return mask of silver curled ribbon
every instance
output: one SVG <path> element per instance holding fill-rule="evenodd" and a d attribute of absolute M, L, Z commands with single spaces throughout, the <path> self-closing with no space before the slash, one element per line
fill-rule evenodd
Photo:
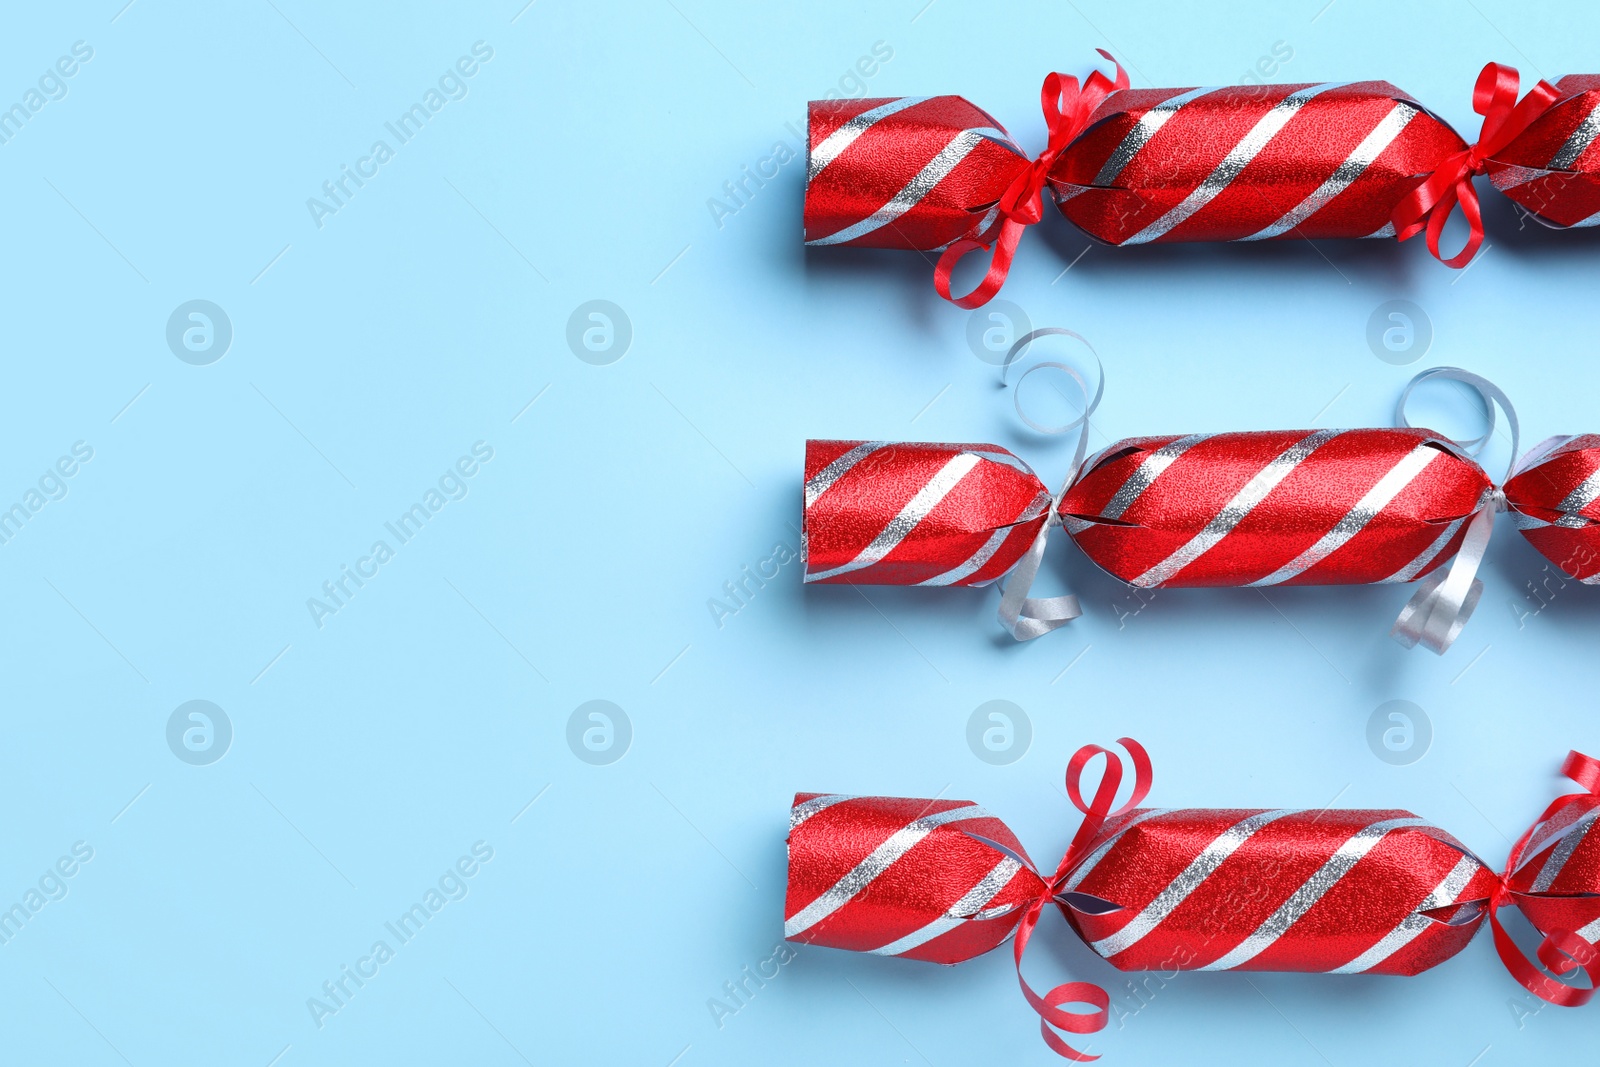
<path fill-rule="evenodd" d="M 1419 583 L 1417 590 L 1401 611 L 1391 631 L 1391 637 L 1409 649 L 1420 643 L 1437 654 L 1443 654 L 1457 638 L 1482 597 L 1483 583 L 1476 577 L 1491 538 L 1496 514 L 1509 509 L 1502 487 L 1494 486 L 1484 492 L 1468 524 L 1463 540 L 1447 571 L 1437 571 Z M 1489 380 L 1460 368 L 1444 366 L 1423 371 L 1411 379 L 1397 401 L 1395 420 L 1401 427 L 1412 427 L 1404 408 L 1415 387 L 1429 380 L 1452 380 L 1472 388 L 1486 412 L 1487 426 L 1479 437 L 1451 442 L 1474 458 L 1493 435 L 1496 423 L 1494 408 L 1498 403 L 1511 429 L 1511 460 L 1505 480 L 1527 466 L 1530 460 L 1551 444 L 1547 441 L 1518 462 L 1519 425 L 1515 411 L 1507 395 Z"/>
<path fill-rule="evenodd" d="M 1066 336 L 1083 343 L 1095 357 L 1100 373 L 1092 398 L 1087 382 L 1076 369 L 1061 361 L 1043 361 L 1030 366 L 1015 382 L 1013 397 L 1017 414 L 1026 425 L 1039 433 L 1057 435 L 1079 430 L 1074 456 L 1060 490 L 1052 496 L 1044 524 L 1025 553 L 1000 585 L 1002 596 L 998 611 L 1000 624 L 1018 641 L 1032 640 L 1058 628 L 1083 614 L 1077 596 L 1071 594 L 1049 597 L 1027 596 L 1038 573 L 1052 527 L 1061 524 L 1058 509 L 1062 499 L 1075 480 L 1086 458 L 1088 420 L 1103 396 L 1104 370 L 1092 345 L 1077 332 L 1057 327 L 1046 327 L 1030 331 L 1011 345 L 1000 370 L 1003 386 L 1010 367 L 1032 341 L 1045 336 Z M 1078 385 L 1084 401 L 1083 414 L 1068 422 L 1056 425 L 1038 423 L 1023 410 L 1020 385 L 1032 374 L 1048 369 L 1060 370 Z"/>

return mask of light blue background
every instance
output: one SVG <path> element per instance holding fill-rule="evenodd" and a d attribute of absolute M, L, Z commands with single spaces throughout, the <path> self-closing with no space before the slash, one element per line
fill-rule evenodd
<path fill-rule="evenodd" d="M 1131 733 L 1151 748 L 1161 806 L 1402 806 L 1426 815 L 1496 862 L 1559 787 L 1554 769 L 1569 747 L 1600 749 L 1592 702 L 1600 592 L 1569 585 L 1531 615 L 1544 562 L 1501 521 L 1477 617 L 1449 656 L 1403 651 L 1384 636 L 1406 593 L 1394 588 L 1164 593 L 1119 627 L 1130 601 L 1061 539 L 1045 581 L 1083 594 L 1087 617 L 1026 647 L 996 635 L 994 591 L 802 589 L 794 562 L 719 628 L 707 600 L 797 535 L 802 444 L 808 436 L 999 441 L 1059 479 L 1070 448 L 1024 431 L 916 254 L 801 250 L 801 164 L 791 163 L 719 226 L 706 202 L 771 151 L 878 41 L 894 53 L 865 83 L 869 95 L 963 93 L 1037 150 L 1039 79 L 1114 50 L 1140 86 L 1234 83 L 1280 41 L 1294 52 L 1276 80 L 1391 79 L 1470 135 L 1472 80 L 1490 58 L 1548 77 L 1596 69 L 1597 15 L 1585 6 L 1504 2 L 994 5 L 955 0 L 765 6 L 696 0 L 319 6 L 299 0 L 102 3 L 12 6 L 0 42 L 0 99 L 9 104 L 80 39 L 94 56 L 1 150 L 7 374 L 0 425 L 0 506 L 10 506 L 77 440 L 95 455 L 0 551 L 6 683 L 0 905 L 18 901 L 76 841 L 95 854 L 0 950 L 4 1060 L 95 1064 L 574 1063 L 1052 1063 L 1001 952 L 953 969 L 806 948 L 720 1026 L 707 1005 L 781 939 L 787 808 L 796 789 L 975 798 L 1002 816 L 1042 861 L 1059 855 L 1077 822 L 1058 785 L 1074 748 Z M 1459 362 L 1494 379 L 1515 397 L 1529 437 L 1600 429 L 1591 313 L 1600 247 L 1592 235 L 1529 232 L 1491 195 L 1487 250 L 1465 274 L 1441 268 L 1417 242 L 1092 250 L 1061 276 L 1087 242 L 1054 214 L 1025 239 L 1005 299 L 1092 340 L 1109 374 L 1094 444 L 1128 434 L 1387 422 L 1397 389 L 1422 365 Z M 1186 974 L 1141 1002 L 1051 918 L 1029 963 L 1036 984 L 1074 976 L 1107 984 L 1127 1018 L 1094 1040 L 1109 1062 L 1529 1063 L 1592 1049 L 1594 1013 L 1533 1009 L 1481 935 L 1459 958 L 1415 980 Z M 494 58 L 321 229 L 305 206 L 479 40 Z M 479 440 L 494 458 L 321 629 L 306 605 Z M 319 1029 L 307 1005 L 480 840 L 494 858 Z M 1381 363 L 1364 340 L 1368 315 L 1393 298 L 1415 300 L 1433 322 L 1432 351 L 1411 368 Z M 989 699 L 1014 700 L 1032 719 L 1033 746 L 1018 763 L 991 767 L 967 749 L 966 718 Z M 1409 767 L 1381 763 L 1364 739 L 1368 715 L 1389 699 L 1413 700 L 1432 719 L 1432 750 Z M 163 335 L 172 310 L 197 297 L 224 307 L 235 334 L 223 359 L 197 367 L 173 357 Z M 220 762 L 191 767 L 167 747 L 167 717 L 193 698 L 223 707 L 235 734 Z M 592 298 L 625 308 L 634 339 L 619 363 L 583 363 L 565 343 L 568 315 Z M 634 738 L 621 761 L 593 767 L 567 747 L 567 717 L 592 698 L 625 708 Z M 1439 395 L 1441 429 L 1471 429 L 1471 409 Z"/>

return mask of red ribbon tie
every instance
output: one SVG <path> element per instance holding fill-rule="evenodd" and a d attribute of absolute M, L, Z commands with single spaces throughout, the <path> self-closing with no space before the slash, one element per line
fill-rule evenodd
<path fill-rule="evenodd" d="M 1001 222 L 998 238 L 992 244 L 976 238 L 964 238 L 951 243 L 937 261 L 934 280 L 938 295 L 960 307 L 970 309 L 986 304 L 999 290 L 1007 277 L 1022 231 L 1043 218 L 1043 189 L 1057 157 L 1086 126 L 1095 108 L 1112 92 L 1130 87 L 1129 77 L 1120 65 L 1105 49 L 1096 50 L 1117 68 L 1114 79 L 1097 70 L 1080 84 L 1077 77 L 1053 72 L 1046 77 L 1041 90 L 1041 103 L 1048 129 L 1047 148 L 1012 181 L 996 205 Z M 994 249 L 988 269 L 979 285 L 963 296 L 952 296 L 951 279 L 956 263 L 974 249 L 989 249 Z"/>
<path fill-rule="evenodd" d="M 1122 759 L 1117 753 L 1096 745 L 1083 746 L 1073 755 L 1066 772 L 1067 796 L 1085 817 L 1043 894 L 1028 907 L 1019 923 L 1014 940 L 1014 959 L 1023 996 L 1040 1017 L 1040 1030 L 1045 1043 L 1061 1057 L 1086 1063 L 1100 1057 L 1076 1050 L 1057 1031 L 1077 1035 L 1096 1033 L 1109 1023 L 1109 996 L 1103 988 L 1091 982 L 1065 982 L 1041 995 L 1031 989 L 1021 971 L 1024 950 L 1043 911 L 1061 891 L 1071 873 L 1088 852 L 1107 819 L 1127 813 L 1143 802 L 1152 785 L 1152 766 L 1146 750 L 1135 740 L 1123 737 L 1117 741 L 1128 751 L 1136 775 L 1132 795 L 1122 806 L 1112 808 L 1123 777 Z M 1086 765 L 1098 754 L 1106 757 L 1106 766 L 1091 802 L 1085 803 L 1081 790 L 1081 776 Z M 1089 1012 L 1064 1010 L 1070 1005 L 1083 1005 L 1093 1009 Z"/>
<path fill-rule="evenodd" d="M 1473 107 L 1484 119 L 1478 142 L 1445 158 L 1441 165 L 1397 205 L 1391 216 L 1397 240 L 1404 241 L 1425 230 L 1428 251 L 1451 268 L 1462 268 L 1474 257 L 1484 237 L 1479 203 L 1472 178 L 1485 172 L 1487 161 L 1528 128 L 1560 96 L 1556 88 L 1543 79 L 1518 102 L 1519 74 L 1515 67 L 1489 62 L 1480 73 L 1474 89 Z M 1458 202 L 1470 230 L 1463 248 L 1455 255 L 1445 259 L 1438 246 L 1446 222 Z"/>

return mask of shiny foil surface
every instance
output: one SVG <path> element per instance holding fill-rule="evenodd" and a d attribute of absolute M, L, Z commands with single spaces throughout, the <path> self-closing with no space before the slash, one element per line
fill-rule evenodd
<path fill-rule="evenodd" d="M 1255 240 L 1282 237 L 1347 238 L 1394 235 L 1389 216 L 1401 199 L 1464 142 L 1450 127 L 1386 81 L 1182 89 L 1130 89 L 1111 94 L 1092 114 L 1089 127 L 1057 159 L 1048 179 L 1062 213 L 1090 235 L 1114 245 L 1167 241 Z"/>
<path fill-rule="evenodd" d="M 1586 227 L 1600 224 L 1600 151 L 1594 148 L 1600 129 L 1600 75 L 1570 75 L 1555 83 L 1562 96 L 1506 147 L 1486 161 L 1486 173 L 1496 188 L 1548 224 L 1558 228 Z"/>
<path fill-rule="evenodd" d="M 1021 845 L 1001 821 L 971 802 L 797 793 L 791 812 L 788 885 L 785 906 L 785 937 L 803 943 L 952 964 L 992 950 L 1011 936 L 1024 908 L 1044 890 L 1043 880 L 1016 860 L 1028 858 Z M 1015 855 L 1004 854 L 985 841 L 1001 845 Z"/>
<path fill-rule="evenodd" d="M 1589 434 L 1568 438 L 1526 465 L 1506 482 L 1504 489 L 1512 517 L 1525 539 L 1563 572 L 1588 584 L 1600 584 L 1600 435 Z"/>
<path fill-rule="evenodd" d="M 958 96 L 943 97 L 812 101 L 809 105 L 808 168 L 803 211 L 804 234 L 807 245 L 849 244 L 857 246 L 928 250 L 940 248 L 960 238 L 980 236 L 994 221 L 993 207 L 1014 177 L 1030 162 L 993 118 Z"/>
<path fill-rule="evenodd" d="M 1428 574 L 1456 553 L 1466 521 L 1485 503 L 1492 483 L 1482 469 L 1450 442 L 1427 430 L 1411 429 L 1269 431 L 1133 438 L 1117 442 L 1089 461 L 1058 509 L 1067 531 L 1090 558 L 1114 576 L 1139 587 L 1352 584 L 1410 581 Z"/>
<path fill-rule="evenodd" d="M 1093 851 L 1073 871 L 1059 900 L 1069 923 L 1095 952 L 1122 970 L 1230 969 L 1414 975 L 1460 952 L 1481 924 L 1498 879 L 1454 838 L 1404 810 L 1175 810 L 1138 809 L 1106 824 Z"/>
<path fill-rule="evenodd" d="M 1600 831 L 1594 828 L 1600 820 L 1600 798 L 1591 792 L 1571 795 L 1567 801 L 1534 829 L 1522 861 L 1507 881 L 1515 903 L 1535 926 L 1544 930 L 1571 930 L 1591 944 L 1600 943 Z"/>
<path fill-rule="evenodd" d="M 1051 495 L 1030 468 L 1007 450 L 991 445 L 811 440 L 806 445 L 802 548 L 805 581 L 900 585 L 985 585 L 1002 575 L 1017 562 L 1047 520 Z"/>

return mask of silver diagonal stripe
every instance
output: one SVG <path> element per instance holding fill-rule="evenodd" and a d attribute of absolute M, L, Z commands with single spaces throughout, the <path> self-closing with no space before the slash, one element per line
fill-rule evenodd
<path fill-rule="evenodd" d="M 1202 530 L 1168 557 L 1131 581 L 1133 585 L 1146 588 L 1157 586 L 1167 581 L 1222 540 L 1279 484 L 1302 462 L 1318 448 L 1344 431 L 1330 429 L 1316 431 L 1292 445 L 1253 476 Z"/>
<path fill-rule="evenodd" d="M 1447 524 L 1431 544 L 1415 558 L 1394 574 L 1381 580 L 1380 584 L 1403 582 L 1411 581 L 1444 549 L 1466 521 L 1466 517 L 1453 520 Z"/>
<path fill-rule="evenodd" d="M 1592 472 L 1558 504 L 1556 510 L 1575 517 L 1591 504 L 1600 494 L 1600 467 Z"/>
<path fill-rule="evenodd" d="M 1170 809 L 1150 809 L 1136 814 L 1121 826 L 1113 836 L 1099 846 L 1072 871 L 1062 891 L 1070 892 L 1075 889 L 1103 859 L 1129 829 L 1151 818 L 1168 814 Z"/>
<path fill-rule="evenodd" d="M 1360 973 L 1380 964 L 1438 922 L 1422 912 L 1454 904 L 1481 865 L 1472 857 L 1463 855 L 1438 886 L 1434 888 L 1413 913 L 1407 916 L 1392 930 L 1372 946 L 1347 964 L 1332 969 L 1327 973 Z"/>
<path fill-rule="evenodd" d="M 815 501 L 855 465 L 871 453 L 887 446 L 888 442 L 874 441 L 858 444 L 828 464 L 806 482 L 804 489 L 804 507 L 809 509 Z"/>
<path fill-rule="evenodd" d="M 1591 145 L 1600 131 L 1600 105 L 1597 105 L 1586 114 L 1568 138 L 1552 157 L 1547 165 L 1547 169 L 1556 170 L 1569 170 Z"/>
<path fill-rule="evenodd" d="M 1042 490 L 1012 524 L 994 529 L 984 544 L 965 561 L 951 569 L 917 584 L 923 586 L 940 586 L 953 584 L 962 580 L 983 567 L 996 553 L 1016 527 L 1034 520 L 1049 507 L 1052 499 L 1048 491 Z M 1002 456 L 992 452 L 979 452 L 983 458 L 1000 460 Z M 1023 467 L 1030 475 L 1032 470 Z"/>
<path fill-rule="evenodd" d="M 898 955 L 917 947 L 968 921 L 1002 890 L 1021 868 L 1021 864 L 1009 857 L 1005 857 L 943 915 L 922 927 L 888 944 L 868 951 L 882 955 Z"/>
<path fill-rule="evenodd" d="M 809 800 L 794 805 L 791 811 L 791 832 L 814 815 L 827 808 L 842 802 L 857 799 L 854 795 L 825 794 L 814 797 Z"/>
<path fill-rule="evenodd" d="M 1100 513 L 1100 518 L 1119 519 L 1161 473 L 1165 471 L 1180 456 L 1190 448 L 1214 435 L 1198 434 L 1178 438 L 1150 453 L 1120 487 Z"/>
<path fill-rule="evenodd" d="M 841 908 L 936 828 L 953 822 L 990 817 L 986 810 L 973 803 L 917 818 L 892 834 L 835 884 L 785 922 L 785 936 L 791 938 L 805 931 Z"/>
<path fill-rule="evenodd" d="M 848 242 L 889 224 L 912 209 L 930 192 L 979 144 L 986 140 L 996 141 L 1014 152 L 1015 147 L 1003 131 L 991 127 L 966 129 L 958 132 L 930 162 L 884 205 L 868 217 L 827 236 L 807 241 L 808 245 L 830 245 Z"/>
<path fill-rule="evenodd" d="M 1427 467 L 1432 460 L 1442 453 L 1428 444 L 1419 444 L 1388 472 L 1322 537 L 1298 556 L 1269 575 L 1248 584 L 1252 586 L 1274 585 L 1296 577 L 1317 564 L 1350 541 Z"/>
<path fill-rule="evenodd" d="M 1307 101 L 1324 92 L 1341 87 L 1350 83 L 1325 83 L 1297 90 L 1275 104 L 1229 152 L 1213 171 L 1182 201 L 1144 229 L 1126 240 L 1124 244 L 1148 243 L 1162 236 L 1192 216 L 1227 188 L 1242 171 L 1289 121 Z"/>
<path fill-rule="evenodd" d="M 1507 191 L 1549 175 L 1550 171 L 1540 168 L 1506 165 L 1491 176 L 1490 180 L 1494 187 L 1502 191 Z"/>
<path fill-rule="evenodd" d="M 1546 892 L 1560 874 L 1571 857 L 1600 817 L 1600 807 L 1591 810 L 1577 820 L 1565 831 L 1541 868 L 1533 883 L 1532 891 L 1538 893 Z"/>
<path fill-rule="evenodd" d="M 996 446 L 972 445 L 967 450 L 987 460 L 1008 466 L 1026 475 L 1036 477 L 1035 471 L 1019 458 L 1005 449 Z"/>
<path fill-rule="evenodd" d="M 865 111 L 849 119 L 810 150 L 807 181 L 812 180 L 869 128 L 884 118 L 926 101 L 930 97 L 906 97 L 895 99 Z"/>
<path fill-rule="evenodd" d="M 1136 916 L 1116 932 L 1092 944 L 1092 948 L 1101 956 L 1108 958 L 1129 948 L 1153 930 L 1212 874 L 1235 851 L 1259 829 L 1277 819 L 1297 813 L 1297 810 L 1284 809 L 1256 813 L 1238 822 L 1205 846 L 1198 856 Z"/>
<path fill-rule="evenodd" d="M 1226 954 L 1198 970 L 1227 970 L 1240 966 L 1267 949 L 1286 933 L 1392 829 L 1427 825 L 1423 819 L 1411 817 L 1379 821 L 1362 828 L 1345 841 L 1324 864 L 1290 895 L 1288 899 L 1253 932 Z"/>
<path fill-rule="evenodd" d="M 1241 239 L 1247 241 L 1276 237 L 1298 226 L 1359 179 L 1372 163 L 1393 141 L 1418 112 L 1417 106 L 1397 101 L 1394 106 L 1374 128 L 1320 186 L 1278 220 L 1256 233 Z"/>
<path fill-rule="evenodd" d="M 1007 526 L 994 529 L 983 545 L 967 559 L 952 569 L 915 584 L 922 586 L 942 586 L 955 584 L 978 570 L 989 561 L 1012 532 L 1012 527 Z"/>
<path fill-rule="evenodd" d="M 850 563 L 808 575 L 808 581 L 817 581 L 868 567 L 886 557 L 981 460 L 970 452 L 962 452 L 949 460 L 912 498 L 903 508 Z"/>
<path fill-rule="evenodd" d="M 1589 809 L 1581 809 L 1576 804 L 1562 807 L 1552 818 L 1539 823 L 1525 848 L 1517 869 L 1520 870 L 1530 865 L 1536 856 L 1554 841 L 1564 834 L 1587 813 Z"/>
<path fill-rule="evenodd" d="M 1154 135 L 1182 106 L 1201 96 L 1214 91 L 1216 87 L 1202 87 L 1189 90 L 1166 99 L 1145 111 L 1109 156 L 1093 181 L 1094 186 L 1108 186 L 1113 182 Z"/>

